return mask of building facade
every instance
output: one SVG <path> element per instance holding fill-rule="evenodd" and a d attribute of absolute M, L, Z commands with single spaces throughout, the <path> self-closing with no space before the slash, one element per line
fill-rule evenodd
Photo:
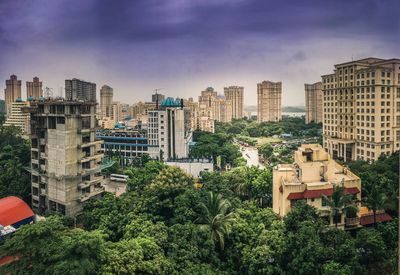
<path fill-rule="evenodd" d="M 314 122 L 315 123 L 322 123 L 323 121 L 323 98 L 322 85 L 321 81 L 313 84 L 305 84 L 305 97 L 306 109 L 305 122 L 308 123 Z"/>
<path fill-rule="evenodd" d="M 169 160 L 187 158 L 189 153 L 189 143 L 191 140 L 191 135 L 190 122 L 185 117 L 186 109 L 184 111 L 183 100 L 177 99 L 175 100 L 169 97 L 162 102 L 158 110 L 153 110 L 148 112 L 148 132 L 149 154 L 151 157 L 156 156 L 160 159 L 165 160 Z"/>
<path fill-rule="evenodd" d="M 101 89 L 100 90 L 100 119 L 102 119 L 104 117 L 112 117 L 113 101 L 113 89 L 107 85 L 103 85 Z"/>
<path fill-rule="evenodd" d="M 267 121 L 276 122 L 281 120 L 282 113 L 281 108 L 282 86 L 282 82 L 263 81 L 262 83 L 257 84 L 257 122 L 265 122 Z"/>
<path fill-rule="evenodd" d="M 149 154 L 149 146 L 147 136 L 145 131 L 129 130 L 105 130 L 96 132 L 96 137 L 103 141 L 101 147 L 102 151 L 105 155 L 112 156 L 119 156 L 122 165 L 128 165 L 132 163 L 132 161 L 140 157 L 145 154 Z M 158 155 L 148 155 L 152 158 L 158 157 Z"/>
<path fill-rule="evenodd" d="M 95 132 L 96 126 L 96 102 L 53 100 L 47 100 L 32 103 L 29 109 L 31 116 L 31 172 L 32 194 L 32 208 L 44 212 L 54 212 L 73 217 L 81 210 L 84 203 L 89 199 L 98 196 L 103 193 L 104 189 L 101 185 L 103 178 L 101 174 L 101 162 L 103 155 L 100 151 L 101 140 L 96 140 Z"/>
<path fill-rule="evenodd" d="M 11 104 L 17 100 L 22 98 L 21 95 L 21 80 L 18 80 L 16 75 L 11 75 L 9 80 L 6 80 L 6 87 L 4 91 L 5 96 L 5 100 L 6 110 L 7 116 L 11 111 Z"/>
<path fill-rule="evenodd" d="M 360 216 L 359 212 L 345 215 L 343 212 L 335 219 L 331 214 L 331 210 L 328 206 L 325 199 L 322 195 L 329 197 L 333 194 L 334 187 L 339 186 L 344 188 L 344 193 L 352 195 L 358 208 L 360 208 L 361 192 L 361 181 L 359 177 L 355 175 L 347 168 L 340 165 L 332 159 L 326 151 L 318 144 L 303 144 L 294 154 L 294 164 L 280 164 L 273 169 L 273 211 L 281 217 L 286 216 L 292 209 L 297 201 L 303 200 L 308 204 L 315 207 L 323 218 L 331 225 L 338 223 L 338 227 L 352 228 L 360 225 Z"/>
<path fill-rule="evenodd" d="M 231 102 L 232 114 L 232 118 L 236 119 L 243 118 L 244 116 L 243 108 L 244 104 L 244 87 L 240 86 L 230 86 L 224 88 L 224 93 L 226 100 Z"/>
<path fill-rule="evenodd" d="M 334 74 L 322 75 L 323 89 L 323 146 L 333 158 L 348 161 L 359 159 L 370 161 L 377 160 L 381 154 L 390 154 L 400 149 L 400 59 L 391 59 L 387 60 L 375 58 L 364 59 L 335 65 Z"/>
<path fill-rule="evenodd" d="M 29 134 L 30 126 L 30 117 L 29 113 L 27 113 L 23 112 L 23 108 L 29 106 L 31 102 L 27 101 L 22 101 L 21 99 L 17 99 L 17 101 L 12 103 L 11 104 L 10 112 L 4 124 L 4 126 L 13 126 L 17 127 L 21 129 L 22 136 L 25 138 Z"/>
<path fill-rule="evenodd" d="M 33 99 L 37 100 L 43 96 L 42 83 L 39 79 L 38 77 L 34 77 L 32 82 L 27 81 L 26 84 L 27 94 L 27 98 Z"/>
<path fill-rule="evenodd" d="M 96 102 L 96 84 L 94 83 L 88 82 L 74 78 L 75 79 L 69 80 L 65 80 L 65 96 L 67 100 L 81 100 L 93 102 Z"/>

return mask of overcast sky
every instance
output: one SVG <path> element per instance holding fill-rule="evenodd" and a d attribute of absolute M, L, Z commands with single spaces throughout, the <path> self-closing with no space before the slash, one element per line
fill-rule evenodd
<path fill-rule="evenodd" d="M 37 76 L 58 95 L 65 79 L 74 77 L 97 83 L 98 91 L 102 85 L 107 84 L 114 88 L 114 99 L 129 103 L 149 99 L 155 88 L 164 88 L 163 93 L 176 97 L 197 97 L 204 88 L 211 86 L 221 93 L 227 85 L 240 85 L 245 87 L 245 105 L 256 105 L 256 84 L 264 80 L 283 81 L 283 105 L 304 105 L 304 83 L 318 82 L 322 74 L 332 73 L 334 64 L 371 56 L 385 58 L 400 57 L 400 0 L 330 0 L 312 1 L 290 0 L 280 1 L 258 0 L 94 0 L 0 0 L 0 98 L 4 98 L 5 80 L 13 73 L 23 80 L 23 96 L 25 96 L 25 82 Z"/>

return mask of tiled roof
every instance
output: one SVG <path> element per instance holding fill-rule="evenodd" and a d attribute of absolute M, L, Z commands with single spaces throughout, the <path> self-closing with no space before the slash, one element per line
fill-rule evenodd
<path fill-rule="evenodd" d="M 306 190 L 303 192 L 290 193 L 287 198 L 287 199 L 291 200 L 302 199 L 319 198 L 323 195 L 330 196 L 333 194 L 333 188 L 329 188 L 327 189 L 320 189 L 310 190 Z M 360 192 L 358 188 L 357 187 L 353 187 L 351 188 L 346 188 L 344 189 L 344 193 L 349 194 L 356 194 Z"/>
<path fill-rule="evenodd" d="M 373 214 L 369 214 L 367 215 L 361 216 L 360 220 L 360 224 L 362 225 L 366 225 L 373 224 L 374 222 L 374 218 Z M 376 222 L 381 222 L 388 221 L 392 219 L 390 215 L 386 213 L 380 213 L 376 214 Z"/>
<path fill-rule="evenodd" d="M 30 208 L 24 201 L 19 198 L 14 196 L 4 198 L 0 199 L 0 224 L 4 226 L 12 225 L 30 217 L 34 216 L 33 212 Z"/>

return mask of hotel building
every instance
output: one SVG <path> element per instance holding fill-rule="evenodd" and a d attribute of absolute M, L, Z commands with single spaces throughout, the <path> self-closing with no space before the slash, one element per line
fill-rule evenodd
<path fill-rule="evenodd" d="M 322 76 L 323 88 L 323 145 L 325 149 L 333 158 L 348 161 L 359 159 L 370 161 L 377 160 L 381 154 L 390 154 L 400 149 L 400 59 L 391 59 L 368 58 L 335 65 L 334 73 Z"/>

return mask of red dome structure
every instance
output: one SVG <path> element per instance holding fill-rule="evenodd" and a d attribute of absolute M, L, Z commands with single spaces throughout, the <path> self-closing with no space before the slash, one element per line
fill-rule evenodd
<path fill-rule="evenodd" d="M 14 196 L 11 196 L 0 199 L 0 225 L 5 226 L 11 225 L 16 228 L 24 224 L 32 222 L 35 214 L 31 209 L 24 201 L 19 198 Z"/>

